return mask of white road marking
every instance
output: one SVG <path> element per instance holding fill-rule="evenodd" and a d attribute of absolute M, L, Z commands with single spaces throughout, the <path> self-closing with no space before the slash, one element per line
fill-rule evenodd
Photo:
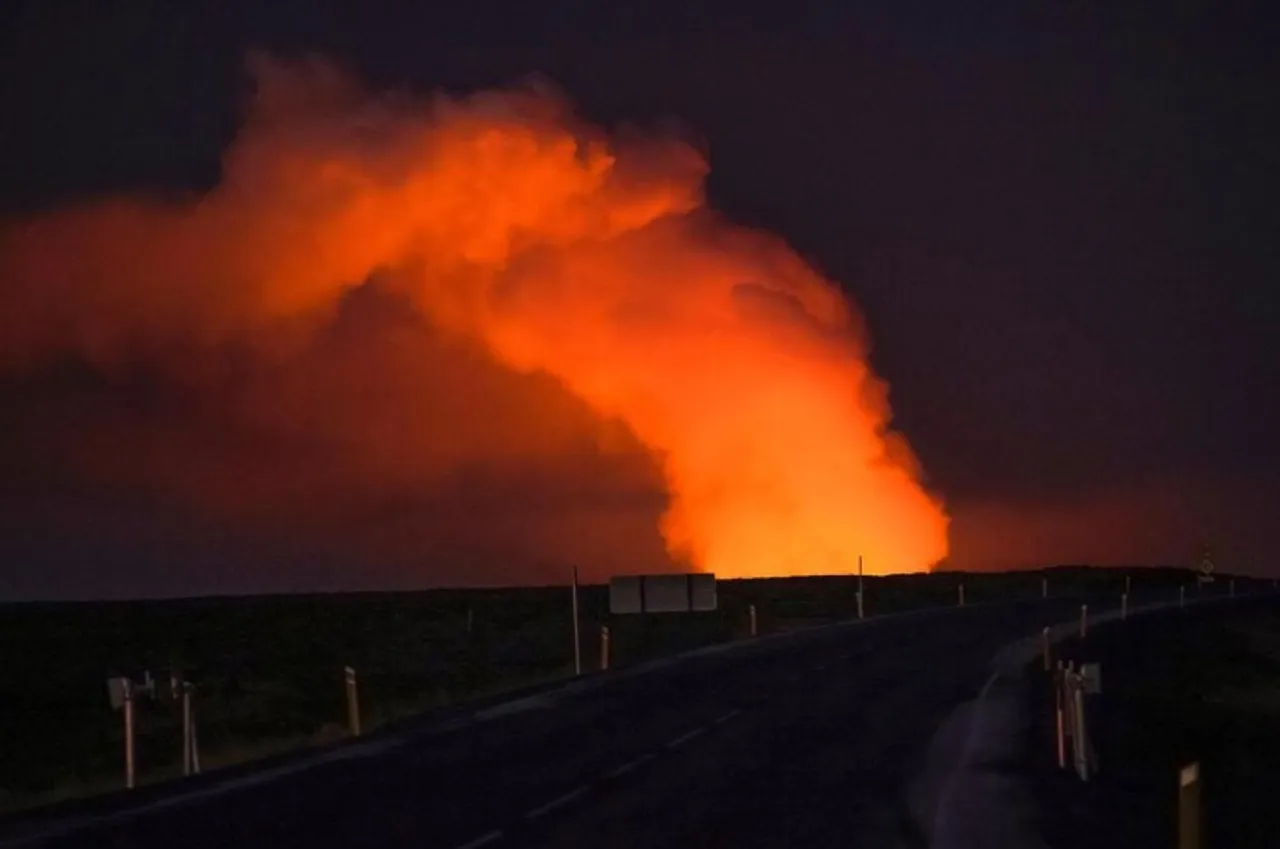
<path fill-rule="evenodd" d="M 716 718 L 712 723 L 717 725 L 721 724 L 730 720 L 743 712 L 739 709 L 734 709 Z"/>
<path fill-rule="evenodd" d="M 672 749 L 676 748 L 704 733 L 705 728 L 697 728 L 666 743 L 664 747 Z"/>
<path fill-rule="evenodd" d="M 467 843 L 459 845 L 454 849 L 478 849 L 478 848 L 500 840 L 503 838 L 502 832 L 497 830 L 493 830 Z"/>
<path fill-rule="evenodd" d="M 589 788 L 586 786 L 581 786 L 537 808 L 528 811 L 525 815 L 525 819 L 535 819 L 545 815 L 561 807 L 568 805 L 578 798 L 586 794 Z"/>
<path fill-rule="evenodd" d="M 616 778 L 626 774 L 638 767 L 647 760 L 652 759 L 651 755 L 636 758 L 617 767 L 606 774 L 606 778 Z"/>

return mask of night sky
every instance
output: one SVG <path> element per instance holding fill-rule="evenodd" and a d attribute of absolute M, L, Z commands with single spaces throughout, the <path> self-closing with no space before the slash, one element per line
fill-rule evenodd
<path fill-rule="evenodd" d="M 1001 568 L 1070 562 L 1191 563 L 1207 540 L 1221 568 L 1280 576 L 1271 539 L 1280 492 L 1280 362 L 1274 344 L 1280 156 L 1275 19 L 1200 2 L 1106 3 L 647 3 L 157 2 L 6 2 L 0 17 L 0 212 L 13 219 L 111 193 L 191 193 L 212 187 L 242 114 L 249 52 L 327 56 L 375 89 L 465 92 L 541 76 L 560 88 L 592 123 L 670 129 L 694 140 L 710 159 L 709 202 L 734 220 L 780 234 L 859 304 L 873 340 L 872 363 L 890 385 L 894 417 L 950 511 L 954 567 Z M 53 369 L 0 373 L 0 598 L 105 596 L 557 580 L 559 567 L 523 532 L 491 552 L 460 531 L 416 559 L 307 537 L 189 511 L 156 490 L 87 473 L 66 458 L 66 438 L 121 403 L 160 404 L 166 389 L 139 377 L 121 384 L 70 361 Z M 453 528 L 447 498 L 403 504 L 394 524 Z M 569 513 L 600 495 L 587 483 L 606 471 L 587 464 L 564 499 L 529 496 L 542 512 L 561 502 Z M 546 493 L 567 476 L 529 474 L 526 489 Z M 517 485 L 490 485 L 477 502 L 508 497 Z M 639 491 L 640 512 L 652 519 L 661 503 Z"/>

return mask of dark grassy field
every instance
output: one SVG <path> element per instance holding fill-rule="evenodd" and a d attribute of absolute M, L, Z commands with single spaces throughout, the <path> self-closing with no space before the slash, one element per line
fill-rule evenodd
<path fill-rule="evenodd" d="M 105 679 L 118 674 L 141 678 L 144 669 L 163 681 L 175 666 L 198 686 L 196 706 L 205 770 L 283 750 L 332 741 L 346 734 L 342 666 L 357 669 L 365 732 L 391 720 L 502 689 L 571 674 L 573 661 L 568 587 L 196 599 L 99 603 L 32 603 L 0 606 L 0 812 L 120 787 L 123 740 L 121 717 L 109 707 Z M 748 605 L 756 604 L 761 634 L 853 617 L 856 610 L 856 577 L 721 581 L 719 610 L 715 613 L 611 618 L 607 614 L 607 587 L 581 588 L 584 668 L 598 668 L 600 625 L 611 627 L 613 667 L 747 635 Z M 1048 575 L 1053 594 L 1120 593 L 1126 573 L 1133 576 L 1135 593 L 1175 592 L 1187 573 L 1170 569 L 1061 569 L 999 574 L 940 573 L 865 579 L 867 616 L 956 603 L 956 585 L 963 580 L 968 604 L 1039 597 L 1043 575 Z M 180 726 L 176 705 L 163 700 L 139 702 L 137 727 L 140 782 L 175 777 L 180 759 Z"/>
<path fill-rule="evenodd" d="M 1044 831 L 1054 849 L 1177 846 L 1178 775 L 1182 766 L 1199 761 L 1203 785 L 1204 847 L 1274 847 L 1280 844 L 1280 808 L 1273 803 L 1280 791 L 1280 603 L 1273 598 L 1242 609 L 1179 612 L 1133 627 L 1111 626 L 1063 648 L 1065 657 L 1102 664 L 1103 693 L 1099 696 L 1095 740 L 1102 772 L 1087 784 L 1054 767 L 1051 751 L 1053 735 L 1051 688 L 1045 679 L 1038 683 L 1033 741 L 1041 806 L 1048 816 Z"/>

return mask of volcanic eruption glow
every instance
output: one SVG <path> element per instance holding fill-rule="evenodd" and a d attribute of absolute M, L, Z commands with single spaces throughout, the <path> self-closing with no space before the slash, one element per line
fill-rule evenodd
<path fill-rule="evenodd" d="M 373 281 L 404 296 L 440 334 L 481 346 L 508 370 L 549 375 L 603 419 L 621 421 L 656 458 L 670 499 L 660 530 L 671 558 L 728 577 L 851 572 L 862 554 L 871 573 L 927 570 L 947 554 L 947 518 L 939 501 L 925 490 L 907 441 L 891 429 L 886 385 L 870 371 L 861 321 L 840 293 L 777 238 L 726 222 L 702 202 L 706 160 L 689 145 L 670 139 L 611 138 L 576 119 L 560 99 L 534 88 L 482 93 L 462 99 L 372 95 L 323 63 L 288 65 L 260 59 L 255 62 L 257 89 L 243 129 L 225 157 L 221 183 L 202 196 L 167 200 L 110 199 L 17 222 L 0 233 L 0 363 L 21 372 L 71 351 L 108 370 L 150 348 L 215 346 L 253 334 L 289 339 L 319 332 L 344 297 Z"/>

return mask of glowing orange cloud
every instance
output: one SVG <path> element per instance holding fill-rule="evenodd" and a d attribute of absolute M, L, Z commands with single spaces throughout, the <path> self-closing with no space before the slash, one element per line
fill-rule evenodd
<path fill-rule="evenodd" d="M 164 201 L 111 200 L 18 223 L 0 234 L 0 359 L 20 369 L 73 349 L 108 370 L 148 349 L 212 347 L 245 336 L 270 339 L 271 356 L 283 359 L 329 320 L 343 296 L 373 280 L 409 299 L 441 334 L 482 347 L 511 371 L 548 374 L 603 418 L 620 420 L 657 459 L 670 497 L 660 530 L 672 557 L 728 577 L 850 572 L 862 554 L 871 573 L 925 570 L 947 554 L 947 518 L 938 500 L 925 490 L 907 441 L 891 430 L 885 384 L 869 370 L 864 329 L 841 293 L 774 237 L 734 226 L 704 206 L 705 160 L 689 146 L 672 140 L 616 141 L 574 119 L 559 98 L 531 89 L 420 101 L 401 96 L 373 97 L 324 64 L 286 65 L 256 61 L 258 89 L 245 125 L 226 156 L 221 184 L 203 196 Z"/>

